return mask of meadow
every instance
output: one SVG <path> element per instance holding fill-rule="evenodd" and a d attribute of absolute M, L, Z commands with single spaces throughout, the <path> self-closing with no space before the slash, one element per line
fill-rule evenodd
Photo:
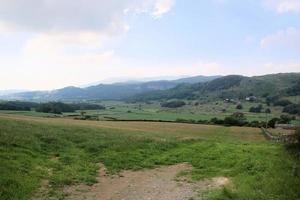
<path fill-rule="evenodd" d="M 236 109 L 236 105 L 231 103 L 226 103 L 222 101 L 208 102 L 194 106 L 194 102 L 190 102 L 185 106 L 178 108 L 164 108 L 160 106 L 159 102 L 145 103 L 128 103 L 120 101 L 102 101 L 97 103 L 105 106 L 106 110 L 82 110 L 70 113 L 64 113 L 60 115 L 49 113 L 44 113 L 32 111 L 0 111 L 0 113 L 9 114 L 13 114 L 29 116 L 50 117 L 60 117 L 73 118 L 76 116 L 80 116 L 82 111 L 87 115 L 97 118 L 101 121 L 110 120 L 134 120 L 175 121 L 179 119 L 199 121 L 200 120 L 206 120 L 208 121 L 215 117 L 222 119 L 236 112 L 243 112 L 248 122 L 250 122 L 255 120 L 265 122 L 266 120 L 266 113 L 252 113 L 248 111 L 250 107 L 259 105 L 258 103 L 244 102 L 241 110 Z M 270 106 L 271 112 L 267 115 L 267 119 L 269 120 L 276 117 L 279 118 L 282 114 L 282 108 L 273 106 Z M 299 116 L 291 123 L 300 124 Z M 262 104 L 265 109 L 267 104 Z"/>
<path fill-rule="evenodd" d="M 109 174 L 116 174 L 123 170 L 137 170 L 186 162 L 193 166 L 193 170 L 185 175 L 197 180 L 218 176 L 224 176 L 230 178 L 232 184 L 225 187 L 207 192 L 207 199 L 213 200 L 222 199 L 300 199 L 300 163 L 286 147 L 285 145 L 268 141 L 262 135 L 260 129 L 245 127 L 227 127 L 207 125 L 149 122 L 122 122 L 100 121 L 86 121 L 61 118 L 50 118 L 19 115 L 0 114 L 0 199 L 29 199 L 38 191 L 44 180 L 49 181 L 49 188 L 43 193 L 44 199 L 65 199 L 63 188 L 67 185 L 83 183 L 92 184 L 96 182 L 97 172 L 97 163 L 102 162 L 106 167 Z"/>

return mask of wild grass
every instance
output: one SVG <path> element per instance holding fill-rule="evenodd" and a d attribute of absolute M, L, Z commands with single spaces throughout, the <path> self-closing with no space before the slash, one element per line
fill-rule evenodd
<path fill-rule="evenodd" d="M 190 163 L 194 168 L 189 175 L 196 180 L 217 176 L 225 176 L 231 179 L 232 185 L 220 190 L 208 192 L 208 199 L 300 199 L 300 177 L 299 162 L 295 160 L 281 144 L 270 143 L 264 140 L 258 129 L 221 127 L 215 126 L 185 125 L 170 123 L 161 123 L 159 127 L 157 123 L 149 123 L 137 124 L 109 122 L 98 126 L 95 122 L 80 122 L 71 120 L 57 119 L 33 118 L 27 117 L 15 119 L 6 117 L 0 117 L 0 199 L 29 199 L 37 192 L 42 180 L 49 180 L 49 188 L 45 195 L 55 199 L 64 199 L 62 188 L 66 185 L 81 183 L 93 184 L 96 180 L 97 162 L 103 162 L 110 173 L 117 173 L 122 170 L 127 169 L 138 170 L 144 168 L 151 168 L 161 165 L 169 165 L 184 162 Z"/>

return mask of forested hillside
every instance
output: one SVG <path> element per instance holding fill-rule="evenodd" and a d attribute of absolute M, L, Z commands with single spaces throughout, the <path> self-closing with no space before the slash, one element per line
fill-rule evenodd
<path fill-rule="evenodd" d="M 261 76 L 252 77 L 248 77 L 236 75 L 231 75 L 218 78 L 208 82 L 191 84 L 181 84 L 171 89 L 163 91 L 154 91 L 136 95 L 127 100 L 134 101 L 147 101 L 151 100 L 174 99 L 201 99 L 210 100 L 231 98 L 242 99 L 251 96 L 265 97 L 270 96 L 293 96 L 300 95 L 300 73 L 286 73 L 284 74 L 276 74 Z"/>

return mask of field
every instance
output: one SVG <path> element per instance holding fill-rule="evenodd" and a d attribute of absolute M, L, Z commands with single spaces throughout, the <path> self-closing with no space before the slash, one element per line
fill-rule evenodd
<path fill-rule="evenodd" d="M 262 135 L 260 129 L 241 127 L 228 127 L 205 125 L 149 122 L 122 122 L 100 121 L 86 121 L 63 118 L 50 118 L 19 115 L 1 114 L 0 119 L 0 194 L 1 199 L 29 199 L 37 193 L 45 181 L 49 183 L 47 190 L 43 191 L 43 199 L 62 199 L 66 198 L 63 188 L 69 185 L 74 185 L 82 183 L 93 184 L 97 181 L 97 171 L 99 162 L 104 164 L 109 174 L 115 174 L 125 170 L 138 170 L 182 163 L 188 163 L 192 166 L 192 170 L 184 175 L 195 181 L 219 176 L 228 177 L 232 183 L 221 188 L 207 191 L 204 196 L 208 199 L 300 199 L 300 171 L 299 163 L 287 149 L 284 145 L 267 141 Z"/>
<path fill-rule="evenodd" d="M 119 101 L 103 101 L 99 103 L 106 106 L 106 110 L 85 110 L 86 114 L 95 117 L 101 121 L 106 120 L 152 120 L 175 121 L 178 119 L 193 120 L 197 121 L 200 120 L 210 120 L 215 117 L 223 119 L 235 112 L 243 112 L 246 118 L 249 122 L 255 120 L 265 122 L 266 120 L 266 113 L 250 113 L 248 108 L 259 105 L 258 103 L 244 102 L 243 105 L 243 109 L 239 110 L 236 109 L 236 105 L 232 103 L 226 103 L 222 101 L 213 102 L 202 104 L 196 106 L 193 102 L 189 102 L 187 105 L 180 108 L 162 108 L 158 102 L 152 102 L 151 104 L 141 103 L 127 103 Z M 30 116 L 49 117 L 61 117 L 74 118 L 74 115 L 79 116 L 81 111 L 77 111 L 76 113 L 63 113 L 63 115 L 57 115 L 49 113 L 40 113 L 33 111 L 0 111 L 0 113 L 9 114 L 13 114 Z M 275 117 L 279 117 L 282 115 L 281 108 L 277 107 L 270 107 L 271 113 L 267 115 L 267 119 L 269 120 Z M 300 124 L 300 120 L 298 116 L 292 123 L 296 124 Z M 264 104 L 263 104 L 264 108 L 268 107 Z"/>

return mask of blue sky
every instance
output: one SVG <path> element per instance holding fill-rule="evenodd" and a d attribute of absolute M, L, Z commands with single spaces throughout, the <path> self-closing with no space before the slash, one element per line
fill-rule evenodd
<path fill-rule="evenodd" d="M 177 0 L 92 0 L 88 1 L 80 0 L 76 1 L 66 0 L 0 0 L 0 89 L 52 89 L 72 85 L 77 86 L 101 80 L 151 77 L 193 75 L 213 75 L 242 74 L 247 76 L 284 72 L 300 72 L 300 0 Z"/>

